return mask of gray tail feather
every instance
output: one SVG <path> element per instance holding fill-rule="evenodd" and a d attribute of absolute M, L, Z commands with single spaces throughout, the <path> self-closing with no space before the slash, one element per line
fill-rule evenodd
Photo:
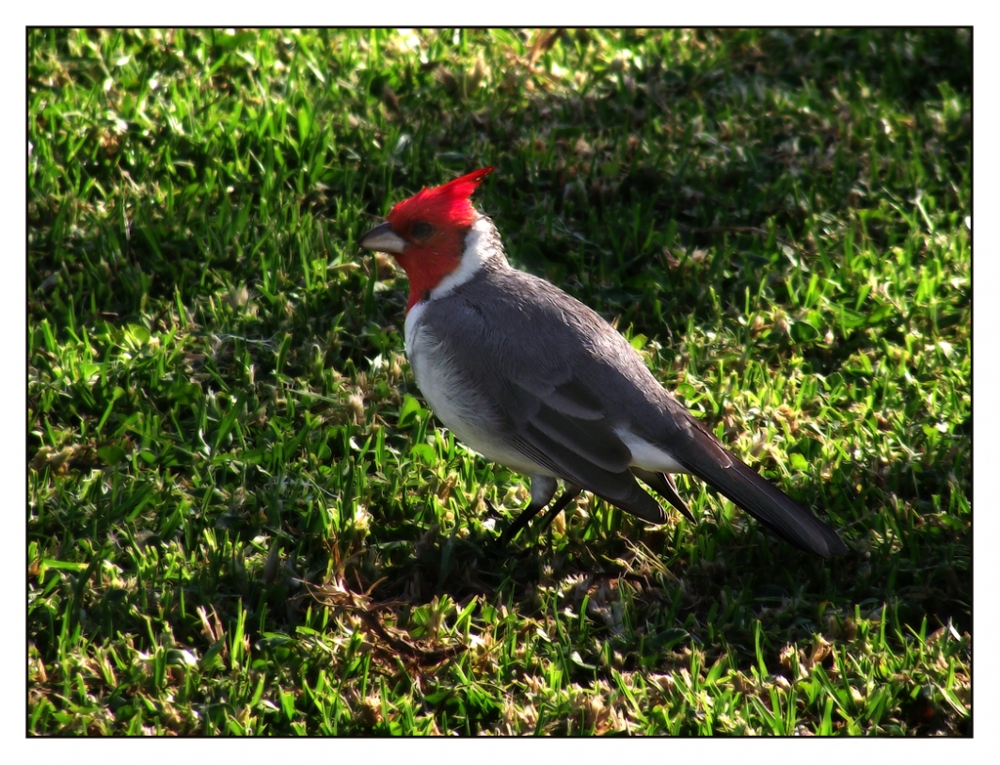
<path fill-rule="evenodd" d="M 761 522 L 786 541 L 803 550 L 826 558 L 832 555 L 845 555 L 848 551 L 846 545 L 832 528 L 793 500 L 730 453 L 730 464 L 725 467 L 710 457 L 705 459 L 691 459 L 686 455 L 678 461 L 693 474 L 703 480 Z"/>
<path fill-rule="evenodd" d="M 673 479 L 669 474 L 650 471 L 633 466 L 630 471 L 667 500 L 676 509 L 694 523 L 694 518 L 690 511 L 677 492 Z"/>

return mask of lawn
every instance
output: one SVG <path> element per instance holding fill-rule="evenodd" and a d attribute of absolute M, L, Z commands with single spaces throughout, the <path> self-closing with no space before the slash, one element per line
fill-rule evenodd
<path fill-rule="evenodd" d="M 28 32 L 27 734 L 325 735 L 392 734 L 971 735 L 971 33 L 968 29 L 589 31 L 32 30 Z M 652 528 L 585 494 L 545 532 L 531 527 L 503 550 L 496 538 L 527 503 L 526 479 L 465 450 L 423 404 L 402 350 L 407 283 L 390 259 L 359 251 L 357 240 L 403 197 L 487 164 L 497 166 L 474 200 L 499 226 L 513 264 L 551 280 L 617 324 L 663 384 L 735 452 L 842 533 L 850 554 L 822 562 L 781 542 L 694 478 L 677 481 L 698 522 L 671 511 L 668 524 Z"/>

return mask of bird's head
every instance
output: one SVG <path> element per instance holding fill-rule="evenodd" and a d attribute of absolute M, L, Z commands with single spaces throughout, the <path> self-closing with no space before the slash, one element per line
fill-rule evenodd
<path fill-rule="evenodd" d="M 480 216 L 473 206 L 470 197 L 482 179 L 495 169 L 491 166 L 474 171 L 435 188 L 426 188 L 409 198 L 395 205 L 388 215 L 386 221 L 363 236 L 359 243 L 361 247 L 391 254 L 404 269 L 410 282 L 408 309 L 441 283 L 443 279 L 460 267 L 466 248 L 466 237 Z"/>

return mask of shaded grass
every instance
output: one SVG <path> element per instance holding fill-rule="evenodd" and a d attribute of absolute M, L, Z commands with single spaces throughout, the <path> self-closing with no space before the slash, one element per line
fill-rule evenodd
<path fill-rule="evenodd" d="M 29 37 L 29 598 L 30 733 L 511 733 L 971 733 L 970 400 L 970 35 L 964 30 L 831 31 L 339 32 L 33 30 Z M 422 406 L 401 350 L 405 281 L 385 262 L 357 254 L 357 239 L 403 196 L 485 163 L 499 168 L 476 198 L 500 229 L 515 265 L 546 276 L 618 323 L 664 383 L 738 453 L 845 533 L 852 555 L 823 565 L 774 540 L 695 481 L 679 481 L 698 519 L 651 529 L 588 497 L 546 536 L 498 551 L 494 537 L 527 501 L 521 477 L 471 456 Z"/>

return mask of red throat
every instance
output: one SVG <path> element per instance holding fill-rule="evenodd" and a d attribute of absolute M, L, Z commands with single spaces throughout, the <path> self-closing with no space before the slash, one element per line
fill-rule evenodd
<path fill-rule="evenodd" d="M 395 233 L 407 242 L 404 252 L 392 254 L 406 272 L 410 283 L 410 292 L 407 311 L 420 301 L 448 275 L 456 269 L 461 261 L 466 235 L 478 215 L 470 200 L 471 195 L 483 178 L 495 169 L 490 165 L 437 187 L 424 189 L 415 195 L 397 204 L 387 217 Z M 422 224 L 433 226 L 433 234 L 425 239 L 418 238 L 416 228 Z"/>
<path fill-rule="evenodd" d="M 409 296 L 406 309 L 407 313 L 417 303 L 426 298 L 430 292 L 449 274 L 457 268 L 461 260 L 461 256 L 455 257 L 444 253 L 429 251 L 422 251 L 415 247 L 403 253 L 393 255 L 407 275 L 410 287 Z"/>

